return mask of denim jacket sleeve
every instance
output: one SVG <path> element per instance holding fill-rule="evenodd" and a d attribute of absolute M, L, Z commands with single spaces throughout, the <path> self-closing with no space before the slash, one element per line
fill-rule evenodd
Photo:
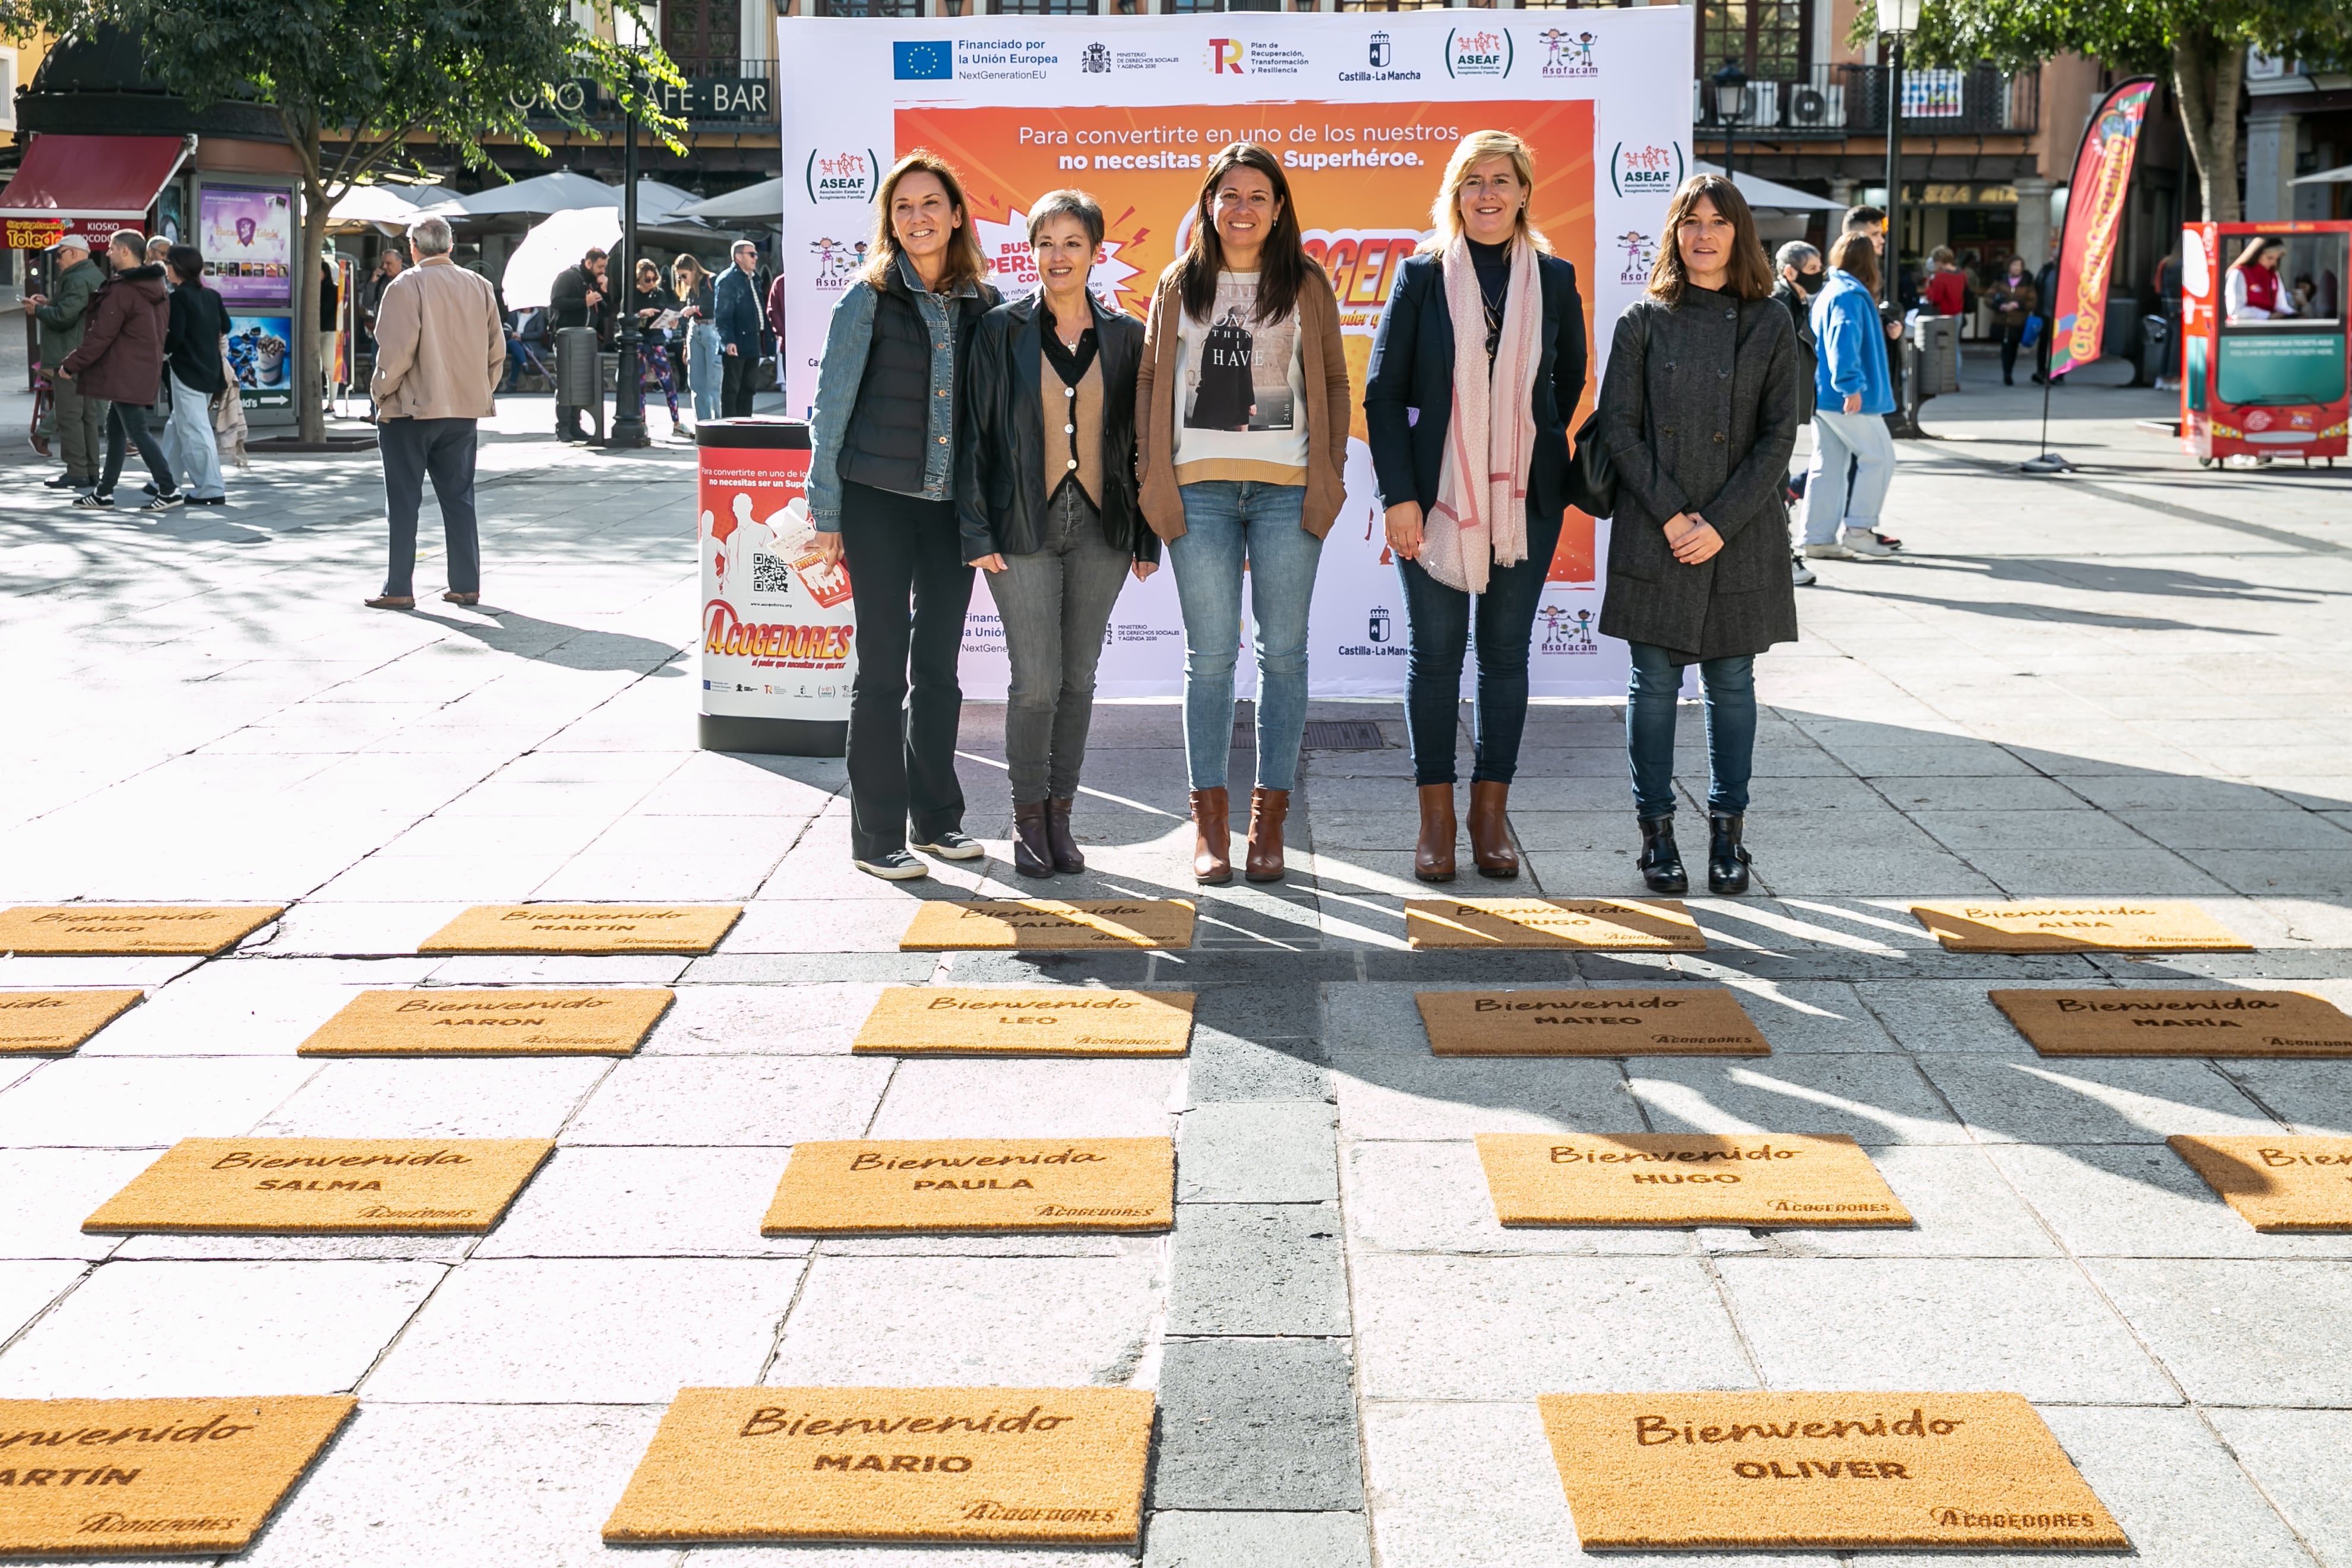
<path fill-rule="evenodd" d="M 877 297 L 869 286 L 860 280 L 846 291 L 832 313 L 815 392 L 812 428 L 812 453 L 805 488 L 812 524 L 820 532 L 838 532 L 841 505 L 838 465 L 842 444 L 862 383 L 871 342 Z"/>

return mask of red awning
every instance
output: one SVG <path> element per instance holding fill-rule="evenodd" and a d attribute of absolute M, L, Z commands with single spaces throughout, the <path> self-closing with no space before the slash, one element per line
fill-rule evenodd
<path fill-rule="evenodd" d="M 48 134 L 34 137 L 16 174 L 0 193 L 0 217 L 107 222 L 128 226 L 141 225 L 160 192 L 188 155 L 188 141 L 174 137 Z"/>

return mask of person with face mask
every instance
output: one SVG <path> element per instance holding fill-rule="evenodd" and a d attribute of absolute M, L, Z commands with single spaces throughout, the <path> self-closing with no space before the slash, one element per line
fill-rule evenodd
<path fill-rule="evenodd" d="M 1826 275 L 1820 250 L 1805 241 L 1789 241 L 1776 252 L 1773 297 L 1789 310 L 1795 325 L 1804 394 L 1800 399 L 1800 424 L 1811 424 L 1812 416 L 1811 383 L 1817 358 L 1817 342 L 1810 322 L 1811 301 L 1824 285 Z M 1818 576 L 1804 564 L 1801 554 L 1791 549 L 1791 578 L 1795 586 L 1812 585 Z M 1801 499 L 1805 489 L 1805 476 L 1801 474 L 1790 482 L 1790 499 Z"/>

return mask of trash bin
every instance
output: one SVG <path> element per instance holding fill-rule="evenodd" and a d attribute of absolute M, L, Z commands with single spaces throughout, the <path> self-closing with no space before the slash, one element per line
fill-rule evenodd
<path fill-rule="evenodd" d="M 558 405 L 592 413 L 599 441 L 605 437 L 605 418 L 600 347 L 593 328 L 572 327 L 556 330 L 552 334 L 555 355 L 554 380 L 555 401 Z"/>
<path fill-rule="evenodd" d="M 1908 345 L 1917 356 L 1912 370 L 1915 377 L 1914 405 L 1932 397 L 1958 392 L 1958 329 L 1961 318 L 1955 316 L 1922 316 L 1911 321 Z"/>
<path fill-rule="evenodd" d="M 856 673 L 855 617 L 846 567 L 824 562 L 803 507 L 811 446 L 809 426 L 801 420 L 761 417 L 707 421 L 698 427 L 698 537 L 702 587 L 699 743 L 704 749 L 766 754 L 844 756 L 852 685 Z"/>

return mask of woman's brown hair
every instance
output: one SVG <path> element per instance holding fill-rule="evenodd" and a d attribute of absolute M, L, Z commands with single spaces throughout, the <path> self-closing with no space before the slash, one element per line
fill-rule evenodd
<path fill-rule="evenodd" d="M 1874 294 L 1880 287 L 1875 248 L 1870 234 L 1860 232 L 1843 234 L 1832 247 L 1829 265 L 1847 273 Z"/>
<path fill-rule="evenodd" d="M 2271 248 L 2284 249 L 2287 241 L 2276 236 L 2258 235 L 2250 239 L 2232 265 L 2238 268 L 2257 264 L 2263 253 Z"/>
<path fill-rule="evenodd" d="M 1720 175 L 1702 174 L 1688 178 L 1675 194 L 1665 218 L 1659 251 L 1646 289 L 1649 296 L 1678 308 L 1690 283 L 1679 248 L 1679 228 L 1701 199 L 1710 202 L 1717 215 L 1731 222 L 1734 232 L 1727 278 L 1727 289 L 1743 300 L 1759 300 L 1770 296 L 1774 274 L 1759 239 L 1752 213 L 1734 184 Z"/>
<path fill-rule="evenodd" d="M 1304 250 L 1302 234 L 1286 177 L 1276 155 L 1258 144 L 1234 142 L 1212 157 L 1195 206 L 1187 250 L 1179 266 L 1179 294 L 1185 314 L 1195 321 L 1205 321 L 1214 303 L 1217 275 L 1223 268 L 1222 247 L 1216 234 L 1213 212 L 1214 196 L 1228 175 L 1240 167 L 1253 170 L 1266 176 L 1280 209 L 1260 257 L 1254 320 L 1265 323 L 1290 315 L 1307 276 L 1320 274 Z"/>
<path fill-rule="evenodd" d="M 963 285 L 982 283 L 989 268 L 976 235 L 961 180 L 953 167 L 929 149 L 919 148 L 903 156 L 884 176 L 876 199 L 878 209 L 877 234 L 867 261 L 859 273 L 860 279 L 879 289 L 894 275 L 902 251 L 891 221 L 891 207 L 898 185 L 906 177 L 921 172 L 939 180 L 960 222 L 950 237 L 939 291 L 951 292 Z"/>

